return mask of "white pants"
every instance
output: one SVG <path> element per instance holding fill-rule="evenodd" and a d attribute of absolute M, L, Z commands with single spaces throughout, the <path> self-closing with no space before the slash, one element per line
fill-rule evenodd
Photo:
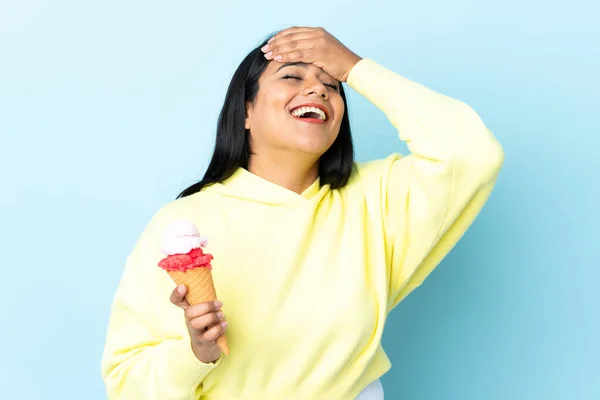
<path fill-rule="evenodd" d="M 367 386 L 358 396 L 355 400 L 384 400 L 384 393 L 382 384 L 380 380 L 378 379 Z"/>

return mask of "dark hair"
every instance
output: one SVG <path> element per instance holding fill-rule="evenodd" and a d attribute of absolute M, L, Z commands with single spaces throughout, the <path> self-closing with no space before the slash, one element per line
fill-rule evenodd
<path fill-rule="evenodd" d="M 215 146 L 211 161 L 201 181 L 192 185 L 181 192 L 177 198 L 189 196 L 212 184 L 221 182 L 229 178 L 239 167 L 247 168 L 251 152 L 249 141 L 249 131 L 245 129 L 246 109 L 247 102 L 253 102 L 259 89 L 259 79 L 266 68 L 268 62 L 260 49 L 266 44 L 266 40 L 245 57 L 235 72 L 229 85 L 225 98 L 224 104 L 218 119 Z M 340 93 L 345 105 L 345 112 L 343 116 L 338 136 L 332 145 L 321 157 L 319 163 L 319 173 L 321 185 L 329 184 L 332 189 L 337 189 L 346 185 L 351 175 L 354 164 L 354 153 L 346 97 L 342 85 L 340 85 Z"/>

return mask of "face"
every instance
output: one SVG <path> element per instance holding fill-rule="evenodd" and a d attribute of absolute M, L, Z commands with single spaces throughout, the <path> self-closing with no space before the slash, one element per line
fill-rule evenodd
<path fill-rule="evenodd" d="M 259 89 L 253 103 L 247 105 L 246 129 L 250 130 L 252 152 L 259 155 L 276 151 L 282 152 L 299 152 L 319 157 L 328 150 L 338 135 L 345 108 L 340 92 L 340 83 L 319 68 L 309 64 L 283 64 L 271 61 L 259 79 Z"/>

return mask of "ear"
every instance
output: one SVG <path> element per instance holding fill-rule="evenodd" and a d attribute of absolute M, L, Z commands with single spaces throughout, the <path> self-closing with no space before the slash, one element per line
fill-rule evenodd
<path fill-rule="evenodd" d="M 246 102 L 246 111 L 245 128 L 246 130 L 250 130 L 251 128 L 251 122 L 252 110 L 252 106 L 250 102 Z"/>

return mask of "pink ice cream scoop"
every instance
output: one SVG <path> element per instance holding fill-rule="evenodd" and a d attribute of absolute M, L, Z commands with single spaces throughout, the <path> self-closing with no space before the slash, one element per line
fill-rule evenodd
<path fill-rule="evenodd" d="M 164 231 L 161 252 L 166 255 L 185 254 L 189 253 L 191 250 L 207 246 L 207 238 L 200 235 L 200 234 L 196 227 L 190 222 L 186 220 L 174 220 Z"/>

